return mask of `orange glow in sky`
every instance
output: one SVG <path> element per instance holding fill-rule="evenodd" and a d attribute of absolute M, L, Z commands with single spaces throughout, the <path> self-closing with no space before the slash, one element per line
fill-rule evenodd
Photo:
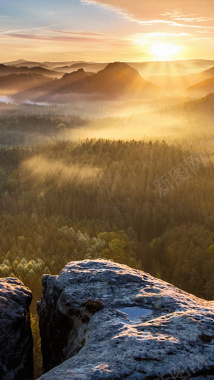
<path fill-rule="evenodd" d="M 0 40 L 1 62 L 22 59 L 42 61 L 50 60 L 54 61 L 79 60 L 107 62 L 115 60 L 130 61 L 163 60 L 203 58 L 204 59 L 214 59 L 214 19 L 210 16 L 214 14 L 214 0 L 152 0 L 148 1 L 136 0 L 55 0 L 50 1 L 38 0 L 22 0 L 18 1 L 8 0 L 0 3 Z"/>
<path fill-rule="evenodd" d="M 170 60 L 174 58 L 179 52 L 180 48 L 176 45 L 171 43 L 158 43 L 158 42 L 156 43 L 151 45 L 150 50 L 153 59 L 156 60 Z"/>

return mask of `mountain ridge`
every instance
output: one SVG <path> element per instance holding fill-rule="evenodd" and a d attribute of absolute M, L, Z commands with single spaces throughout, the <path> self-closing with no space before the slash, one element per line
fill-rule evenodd
<path fill-rule="evenodd" d="M 17 94 L 16 98 L 30 98 L 32 97 L 38 101 L 44 101 L 55 102 L 59 100 L 59 96 L 62 102 L 70 101 L 70 97 L 74 95 L 96 97 L 100 98 L 100 96 L 112 99 L 123 97 L 141 97 L 153 94 L 158 91 L 158 87 L 142 78 L 136 69 L 131 68 L 127 63 L 115 62 L 108 65 L 97 73 L 84 72 L 84 69 L 79 69 L 71 73 L 64 74 L 61 79 L 56 79 L 46 84 L 32 88 L 29 91 Z"/>

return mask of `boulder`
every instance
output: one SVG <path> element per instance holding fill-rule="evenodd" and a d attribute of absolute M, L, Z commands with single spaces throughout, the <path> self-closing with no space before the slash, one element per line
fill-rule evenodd
<path fill-rule="evenodd" d="M 18 279 L 12 278 L 1 278 L 0 281 L 0 379 L 5 380 L 21 380 L 33 378 L 33 343 L 30 322 L 30 315 L 29 308 L 32 298 L 32 292 L 22 284 Z"/>
<path fill-rule="evenodd" d="M 59 380 L 131 379 L 189 379 L 197 376 L 198 379 L 209 378 L 214 378 L 214 302 L 200 299 L 181 290 L 144 272 L 127 267 L 110 261 L 98 260 L 85 260 L 69 263 L 58 276 L 43 275 L 43 295 L 38 307 L 44 366 L 46 373 L 39 378 L 43 380 Z"/>

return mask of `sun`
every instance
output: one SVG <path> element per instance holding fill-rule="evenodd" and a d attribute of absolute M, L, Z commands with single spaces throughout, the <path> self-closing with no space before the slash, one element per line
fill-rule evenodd
<path fill-rule="evenodd" d="M 174 44 L 168 43 L 154 43 L 156 44 L 152 44 L 150 48 L 150 53 L 152 54 L 153 58 L 153 59 L 164 60 L 170 60 L 179 52 L 180 48 L 179 46 Z"/>

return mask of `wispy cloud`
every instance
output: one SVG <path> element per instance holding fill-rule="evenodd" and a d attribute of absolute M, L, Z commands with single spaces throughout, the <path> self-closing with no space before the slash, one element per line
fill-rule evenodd
<path fill-rule="evenodd" d="M 97 37 L 85 34 L 81 35 L 78 34 L 70 36 L 54 36 L 46 35 L 32 34 L 12 33 L 4 33 L 5 36 L 22 39 L 46 41 L 67 42 L 73 42 L 78 41 L 76 42 L 83 41 L 88 41 L 93 42 L 98 40 L 99 39 L 100 41 L 100 37 L 96 36 Z"/>
<path fill-rule="evenodd" d="M 62 34 L 75 36 L 75 35 L 79 36 L 83 36 L 100 37 L 106 37 L 106 34 L 102 33 L 88 32 L 77 31 L 77 32 L 70 31 L 54 30 L 49 30 L 49 32 L 53 33 L 57 33 Z"/>
<path fill-rule="evenodd" d="M 171 26 L 187 28 L 204 29 L 208 29 L 206 28 L 213 29 L 214 27 L 214 26 L 209 26 L 195 25 L 197 24 L 192 25 L 183 23 L 178 23 L 177 21 L 169 20 L 157 19 L 153 19 L 155 20 L 137 20 L 138 23 L 142 25 L 146 25 L 161 24 L 165 24 Z M 193 22 L 193 20 L 191 21 L 188 19 L 189 20 L 188 22 Z"/>
<path fill-rule="evenodd" d="M 182 47 L 183 54 L 180 58 L 185 58 L 188 54 L 195 58 L 205 53 L 205 57 L 211 57 L 214 37 L 214 0 L 131 0 L 67 0 L 47 2 L 29 0 L 24 8 L 24 1 L 20 0 L 23 8 L 23 13 L 19 3 L 12 0 L 7 0 L 4 4 L 0 18 L 0 40 L 1 54 L 5 61 L 14 56 L 18 58 L 35 57 L 32 59 L 50 59 L 63 56 L 66 60 L 70 59 L 99 60 L 105 62 L 110 60 L 140 60 L 144 57 L 150 58 L 149 44 L 151 45 L 157 41 L 178 45 Z"/>
<path fill-rule="evenodd" d="M 6 35 L 12 33 L 14 34 L 19 33 L 26 33 L 24 34 L 35 32 L 35 33 L 39 33 L 49 29 L 55 27 L 55 23 L 54 25 L 50 25 L 45 27 L 38 27 L 24 28 L 14 29 L 10 29 L 6 27 L 1 27 L 0 30 L 0 34 Z"/>
<path fill-rule="evenodd" d="M 31 30 L 27 29 L 12 30 L 8 31 L 4 30 L 0 32 L 1 35 L 12 39 L 28 40 L 37 41 L 43 42 L 44 41 L 60 43 L 75 43 L 84 46 L 88 43 L 93 44 L 101 44 L 104 46 L 110 46 L 117 45 L 122 46 L 127 43 L 127 38 L 119 38 L 116 36 L 108 35 L 103 33 L 99 33 L 91 31 L 74 31 L 50 30 L 46 29 L 44 34 L 44 29 L 32 28 Z"/>
<path fill-rule="evenodd" d="M 24 39 L 51 41 L 61 41 L 68 42 L 86 40 L 91 42 L 92 41 L 109 38 L 110 37 L 103 33 L 99 33 L 91 31 L 67 31 L 52 29 L 55 25 L 50 25 L 46 27 L 37 28 L 39 27 L 32 28 L 28 28 L 14 29 L 9 30 L 6 28 L 2 28 L 0 31 L 0 35 L 11 37 L 15 38 Z"/>
<path fill-rule="evenodd" d="M 140 35 L 145 37 L 146 36 L 147 38 L 151 36 L 152 37 L 158 36 L 161 37 L 177 37 L 175 38 L 179 37 L 188 36 L 188 37 L 192 35 L 189 33 L 182 33 L 184 32 L 177 33 L 173 33 L 169 32 L 171 33 L 163 32 L 149 32 L 151 33 L 139 34 L 135 34 L 139 36 L 140 36 Z"/>
<path fill-rule="evenodd" d="M 159 23 L 180 27 L 202 28 L 213 27 L 213 25 L 208 26 L 200 25 L 204 23 L 214 23 L 214 18 L 209 17 L 213 12 L 213 4 L 211 0 L 203 0 L 203 8 L 200 0 L 195 0 L 194 2 L 190 0 L 180 0 L 179 2 L 176 0 L 165 0 L 164 2 L 159 0 L 151 0 L 148 2 L 144 2 L 140 0 L 81 0 L 82 3 L 90 5 L 91 4 L 95 4 L 113 10 L 124 17 L 130 20 L 141 24 L 148 25 Z"/>

